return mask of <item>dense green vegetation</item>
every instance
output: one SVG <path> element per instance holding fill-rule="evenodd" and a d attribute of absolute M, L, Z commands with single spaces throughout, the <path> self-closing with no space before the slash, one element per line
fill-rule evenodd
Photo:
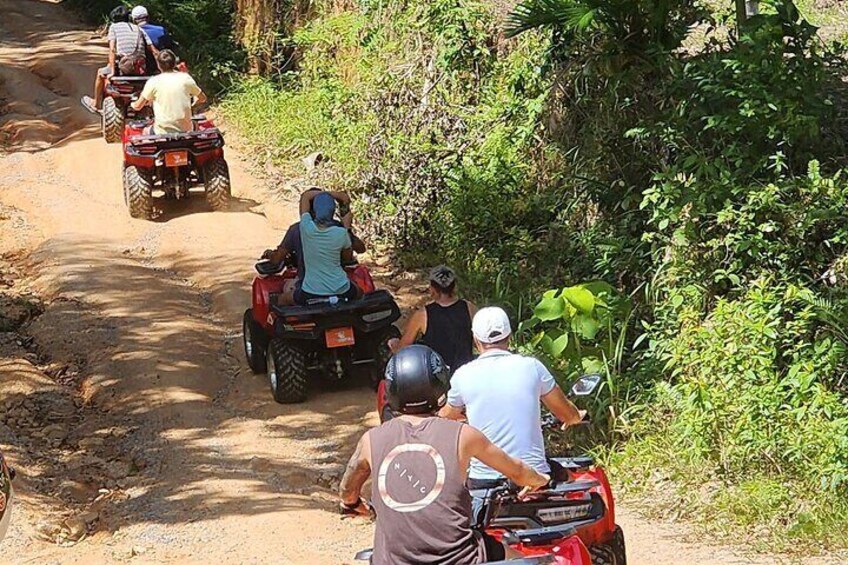
<path fill-rule="evenodd" d="M 566 381 L 585 369 L 606 374 L 605 388 L 592 406 L 602 450 L 621 484 L 649 495 L 657 513 L 670 508 L 766 549 L 785 549 L 800 540 L 805 547 L 848 547 L 848 205 L 846 63 L 840 45 L 820 37 L 789 0 L 761 2 L 763 14 L 735 30 L 733 3 L 677 0 L 529 0 L 510 11 L 488 0 L 310 2 L 300 25 L 277 21 L 276 32 L 261 75 L 237 79 L 221 109 L 263 158 L 298 176 L 301 156 L 320 150 L 329 160 L 317 170 L 318 181 L 355 192 L 363 229 L 409 267 L 447 261 L 462 270 L 465 286 L 479 301 L 506 303 L 521 324 L 522 347 L 544 356 Z M 225 0 L 156 1 L 151 7 L 188 38 L 208 38 L 227 53 L 187 40 L 196 61 L 233 61 Z M 814 17 L 833 27 L 839 9 L 827 4 Z M 270 10 L 290 15 L 302 2 L 279 0 Z M 88 6 L 101 0 L 68 0 Z"/>

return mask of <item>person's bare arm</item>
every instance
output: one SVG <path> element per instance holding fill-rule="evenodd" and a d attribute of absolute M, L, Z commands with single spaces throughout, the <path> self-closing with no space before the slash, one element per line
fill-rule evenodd
<path fill-rule="evenodd" d="M 457 407 L 450 404 L 446 403 L 439 412 L 439 417 L 453 420 L 462 421 L 466 419 L 465 415 L 463 411 L 462 407 Z"/>
<path fill-rule="evenodd" d="M 370 464 L 370 442 L 368 433 L 365 433 L 360 439 L 355 450 L 348 463 L 340 485 L 340 497 L 342 503 L 351 506 L 361 501 L 361 488 L 370 476 L 371 469 Z"/>
<path fill-rule="evenodd" d="M 300 198 L 299 209 L 301 216 L 306 213 L 310 211 L 312 202 L 317 195 L 323 192 L 316 190 L 311 190 L 303 193 Z"/>
<path fill-rule="evenodd" d="M 562 391 L 559 386 L 555 386 L 550 392 L 541 397 L 542 401 L 552 414 L 560 420 L 566 426 L 579 424 L 582 420 L 585 413 L 579 410 L 565 395 Z"/>
<path fill-rule="evenodd" d="M 349 205 L 351 202 L 351 197 L 346 192 L 340 191 L 327 191 L 335 200 L 341 204 Z"/>
<path fill-rule="evenodd" d="M 195 106 L 205 103 L 207 101 L 207 97 L 205 93 L 201 90 L 196 97 L 195 97 L 193 106 L 194 105 Z"/>
<path fill-rule="evenodd" d="M 473 321 L 473 319 L 476 314 L 478 310 L 477 306 L 473 303 L 470 301 L 466 300 L 466 302 L 468 309 L 470 317 Z"/>
<path fill-rule="evenodd" d="M 352 241 L 352 247 L 353 251 L 359 254 L 367 252 L 367 247 L 363 240 L 357 236 L 350 232 L 351 243 Z"/>
<path fill-rule="evenodd" d="M 427 321 L 426 312 L 426 308 L 422 308 L 413 313 L 406 325 L 402 337 L 398 340 L 393 340 L 389 345 L 393 352 L 396 352 L 403 348 L 411 345 L 415 343 L 419 336 L 426 332 L 426 325 Z"/>
<path fill-rule="evenodd" d="M 281 263 L 289 256 L 290 252 L 284 245 L 281 245 L 277 248 L 272 250 L 268 249 L 262 256 L 265 260 L 266 259 L 275 264 Z"/>
<path fill-rule="evenodd" d="M 109 53 L 108 58 L 109 76 L 111 76 L 114 71 L 115 66 L 116 62 L 116 40 L 109 40 Z"/>
<path fill-rule="evenodd" d="M 549 476 L 538 472 L 524 462 L 510 456 L 491 442 L 484 434 L 470 426 L 464 425 L 460 434 L 460 454 L 464 469 L 472 457 L 477 459 L 499 472 L 520 486 L 525 487 L 522 494 L 541 488 L 548 484 L 550 480 Z"/>
<path fill-rule="evenodd" d="M 131 103 L 131 106 L 134 110 L 139 111 L 151 102 L 148 99 L 140 95 L 136 100 Z"/>

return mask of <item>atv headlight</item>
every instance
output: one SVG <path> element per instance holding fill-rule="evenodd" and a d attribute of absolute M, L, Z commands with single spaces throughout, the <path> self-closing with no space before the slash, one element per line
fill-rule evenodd
<path fill-rule="evenodd" d="M 368 314 L 364 314 L 362 317 L 363 320 L 370 323 L 382 320 L 391 316 L 393 310 L 383 310 L 385 311 L 373 312 Z"/>
<path fill-rule="evenodd" d="M 538 519 L 547 524 L 554 523 L 561 523 L 581 519 L 589 516 L 592 508 L 592 504 L 581 504 L 542 509 L 537 511 Z"/>

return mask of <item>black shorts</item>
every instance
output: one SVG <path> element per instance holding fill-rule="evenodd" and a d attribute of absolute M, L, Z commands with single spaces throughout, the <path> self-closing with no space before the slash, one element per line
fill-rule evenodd
<path fill-rule="evenodd" d="M 305 291 L 298 285 L 294 293 L 294 300 L 297 305 L 307 305 L 308 300 L 327 298 L 329 296 L 316 295 Z M 337 296 L 341 299 L 352 300 L 357 298 L 359 295 L 359 290 L 357 286 L 351 283 L 348 290 L 344 293 Z"/>

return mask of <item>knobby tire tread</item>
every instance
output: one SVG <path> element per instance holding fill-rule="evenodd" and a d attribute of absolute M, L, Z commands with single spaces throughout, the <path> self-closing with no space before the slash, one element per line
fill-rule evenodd
<path fill-rule="evenodd" d="M 116 143 L 121 142 L 125 119 L 121 110 L 110 96 L 103 99 L 102 108 L 102 131 L 104 139 L 108 143 Z"/>
<path fill-rule="evenodd" d="M 153 211 L 152 194 L 152 183 L 150 177 L 134 166 L 127 166 L 124 172 L 124 185 L 125 197 L 131 217 L 135 218 L 148 220 L 152 218 Z"/>
<path fill-rule="evenodd" d="M 615 532 L 613 537 L 608 543 L 604 544 L 593 545 L 588 548 L 591 556 L 593 565 L 626 565 L 626 554 L 624 537 L 623 532 L 620 526 L 616 526 Z"/>
<path fill-rule="evenodd" d="M 243 330 L 249 326 L 252 346 L 252 354 L 248 354 L 246 346 L 245 347 L 245 356 L 251 371 L 255 374 L 261 374 L 267 371 L 266 361 L 267 349 L 267 339 L 262 339 L 264 336 L 264 330 L 255 320 L 253 316 L 252 309 L 247 309 L 244 314 L 243 325 Z"/>
<path fill-rule="evenodd" d="M 269 355 L 272 355 L 277 374 L 278 385 L 275 390 L 271 383 L 274 400 L 281 404 L 298 403 L 305 401 L 307 396 L 307 377 L 306 354 L 302 349 L 281 339 L 275 338 L 269 343 Z"/>
<path fill-rule="evenodd" d="M 229 203 L 231 196 L 231 187 L 228 166 L 225 160 L 221 156 L 206 164 L 204 168 L 204 182 L 207 201 L 213 210 L 218 211 L 226 209 Z"/>

